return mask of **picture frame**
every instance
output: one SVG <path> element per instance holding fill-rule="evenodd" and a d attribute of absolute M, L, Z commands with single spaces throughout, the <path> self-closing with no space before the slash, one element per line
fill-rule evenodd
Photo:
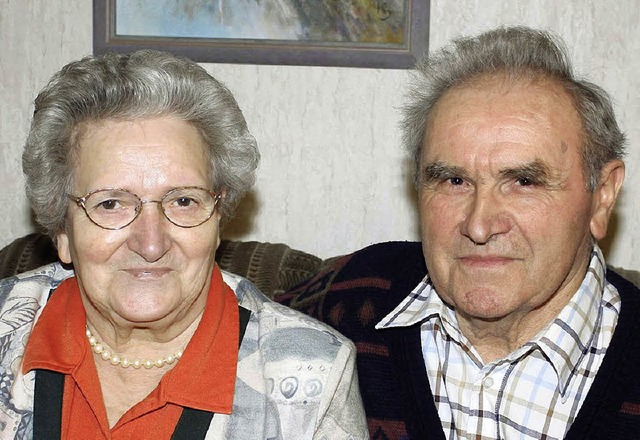
<path fill-rule="evenodd" d="M 315 14 L 323 17 L 336 18 L 335 22 L 324 23 L 315 18 L 312 26 L 303 29 L 305 23 L 295 25 L 310 35 L 309 29 L 327 40 L 294 38 L 245 37 L 231 34 L 223 36 L 172 35 L 159 33 L 155 28 L 152 32 L 143 30 L 160 26 L 150 22 L 155 14 L 140 12 L 146 2 L 151 6 L 152 0 L 93 0 L 93 49 L 96 54 L 112 51 L 126 53 L 145 48 L 167 51 L 188 57 L 197 62 L 208 63 L 327 66 L 402 69 L 410 68 L 420 56 L 428 50 L 429 22 L 429 0 L 333 0 L 324 3 L 320 0 L 283 0 L 292 5 L 291 10 L 312 7 L 339 8 L 350 11 L 352 15 L 328 14 Z M 185 26 L 183 21 L 196 18 L 202 24 L 203 11 L 210 12 L 212 21 L 220 11 L 213 7 L 222 5 L 228 9 L 243 4 L 250 4 L 248 0 L 174 0 L 171 4 L 176 13 L 176 28 L 185 29 L 189 32 L 203 27 Z M 353 15 L 354 5 L 367 5 L 365 19 Z M 165 23 L 161 33 L 174 28 L 173 23 L 167 26 L 166 17 L 156 18 L 157 22 Z M 367 41 L 368 35 L 382 35 L 383 39 L 379 41 Z M 337 41 L 344 33 L 352 41 Z M 250 0 L 256 5 L 273 0 Z M 186 6 L 202 8 L 196 14 Z M 237 22 L 242 22 L 246 17 L 237 13 Z M 223 29 L 212 25 L 212 32 Z M 136 13 L 131 13 L 132 4 L 137 8 Z M 354 35 L 363 41 L 353 41 Z M 154 11 L 161 15 L 167 11 Z M 280 0 L 276 4 L 285 4 Z M 155 2 L 153 9 L 158 9 Z"/>

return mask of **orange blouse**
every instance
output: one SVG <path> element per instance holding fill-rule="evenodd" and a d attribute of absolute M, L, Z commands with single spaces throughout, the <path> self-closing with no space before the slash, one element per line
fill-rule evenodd
<path fill-rule="evenodd" d="M 238 354 L 239 330 L 238 304 L 234 293 L 223 281 L 217 265 L 213 272 L 205 310 L 200 323 L 178 363 L 163 376 L 158 386 L 144 400 L 133 406 L 110 430 L 92 352 L 85 334 L 86 318 L 76 278 L 65 280 L 54 292 L 36 324 L 27 344 L 22 369 L 24 373 L 34 369 L 51 370 L 65 374 L 62 414 L 62 438 L 103 439 L 138 439 L 143 438 L 170 439 L 184 407 L 219 413 L 230 414 L 232 407 Z"/>

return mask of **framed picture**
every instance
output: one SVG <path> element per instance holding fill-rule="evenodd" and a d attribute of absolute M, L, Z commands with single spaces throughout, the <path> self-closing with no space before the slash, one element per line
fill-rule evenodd
<path fill-rule="evenodd" d="M 93 0 L 93 42 L 94 54 L 108 51 L 129 52 L 143 48 L 163 50 L 186 56 L 199 62 L 334 66 L 408 69 L 428 47 L 429 0 Z"/>

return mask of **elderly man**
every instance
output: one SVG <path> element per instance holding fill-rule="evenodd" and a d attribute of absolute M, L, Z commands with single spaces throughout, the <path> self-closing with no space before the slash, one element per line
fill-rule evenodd
<path fill-rule="evenodd" d="M 374 245 L 341 260 L 302 289 L 324 291 L 326 298 L 317 312 L 358 345 L 360 381 L 372 438 L 455 439 L 640 439 L 640 389 L 638 362 L 639 289 L 608 269 L 597 242 L 604 237 L 624 178 L 624 136 L 617 125 L 609 98 L 600 87 L 575 77 L 561 43 L 548 33 L 518 27 L 493 30 L 473 38 L 461 39 L 418 63 L 403 120 L 404 142 L 415 158 L 422 241 L 421 248 L 408 242 Z"/>

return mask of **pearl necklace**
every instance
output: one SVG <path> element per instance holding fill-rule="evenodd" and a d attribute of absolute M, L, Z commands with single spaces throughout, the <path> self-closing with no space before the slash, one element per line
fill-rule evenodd
<path fill-rule="evenodd" d="M 99 355 L 104 361 L 108 361 L 115 366 L 119 365 L 124 368 L 132 367 L 138 369 L 144 366 L 146 369 L 150 369 L 154 367 L 161 368 L 167 365 L 172 364 L 182 357 L 183 352 L 182 350 L 175 353 L 164 358 L 152 359 L 145 359 L 135 358 L 133 361 L 125 356 L 111 353 L 107 347 L 97 339 L 87 327 L 86 330 L 86 335 L 93 352 Z"/>

